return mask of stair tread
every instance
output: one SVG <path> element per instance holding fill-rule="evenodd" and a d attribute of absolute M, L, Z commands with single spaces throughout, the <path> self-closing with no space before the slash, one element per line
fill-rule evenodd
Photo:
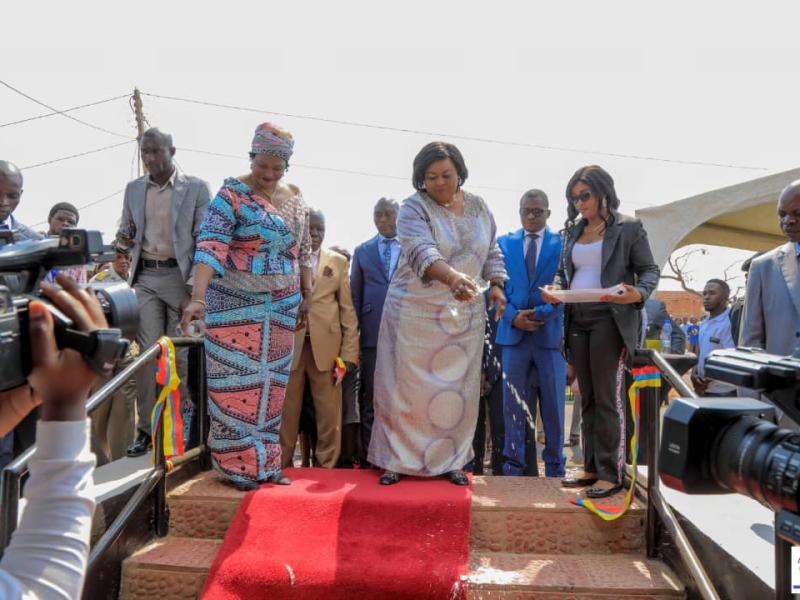
<path fill-rule="evenodd" d="M 525 511 L 548 512 L 586 512 L 585 508 L 576 506 L 569 501 L 584 488 L 562 488 L 559 478 L 502 477 L 498 476 L 474 476 L 472 487 L 472 511 Z M 625 494 L 621 492 L 610 498 L 603 499 L 596 502 L 608 505 L 622 506 Z M 629 514 L 641 514 L 645 510 L 641 503 L 634 500 L 628 511 Z"/>
<path fill-rule="evenodd" d="M 222 539 L 211 539 L 178 537 L 168 536 L 146 546 L 125 560 L 126 565 L 137 568 L 191 571 L 208 571 L 218 550 L 222 543 Z"/>
<path fill-rule="evenodd" d="M 507 511 L 522 511 L 585 512 L 585 508 L 572 505 L 570 501 L 582 488 L 563 488 L 558 478 L 509 477 L 491 476 L 474 476 L 472 488 L 472 509 L 480 511 L 502 510 Z M 222 477 L 213 471 L 207 471 L 173 489 L 170 494 L 170 500 L 191 501 L 219 501 L 239 504 L 246 494 L 223 481 Z M 621 505 L 624 499 L 624 493 L 619 493 L 613 497 L 599 501 L 608 505 Z M 632 514 L 641 514 L 646 508 L 638 501 L 634 500 L 628 512 Z"/>
<path fill-rule="evenodd" d="M 470 558 L 469 585 L 472 590 L 541 590 L 554 591 L 559 590 L 576 592 L 593 591 L 605 594 L 614 593 L 652 592 L 683 597 L 684 589 L 678 578 L 664 563 L 635 554 L 590 554 L 576 555 L 526 554 L 497 552 L 473 551 Z"/>
<path fill-rule="evenodd" d="M 174 488 L 169 495 L 170 500 L 213 500 L 240 503 L 246 494 L 228 483 L 214 470 L 204 472 Z"/>

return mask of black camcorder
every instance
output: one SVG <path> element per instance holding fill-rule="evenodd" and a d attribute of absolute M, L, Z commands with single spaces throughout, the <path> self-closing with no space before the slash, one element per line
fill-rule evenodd
<path fill-rule="evenodd" d="M 109 375 L 117 360 L 123 357 L 138 328 L 138 308 L 135 293 L 125 284 L 96 291 L 97 296 L 110 327 L 87 333 L 75 329 L 72 321 L 40 294 L 39 286 L 44 277 L 53 270 L 62 267 L 114 261 L 114 254 L 109 246 L 104 246 L 100 232 L 77 229 L 64 229 L 59 237 L 15 242 L 12 235 L 0 235 L 0 263 L 0 392 L 24 384 L 32 366 L 28 319 L 28 305 L 31 299 L 38 299 L 45 303 L 54 318 L 56 342 L 59 348 L 68 348 L 79 351 L 92 369 L 100 375 Z"/>
<path fill-rule="evenodd" d="M 673 401 L 665 413 L 659 459 L 659 470 L 663 482 L 668 486 L 689 494 L 741 493 L 777 511 L 785 510 L 795 514 L 800 513 L 800 432 L 778 427 L 775 423 L 776 410 L 773 405 L 751 398 L 683 398 Z M 800 353 L 786 357 L 769 354 L 759 349 L 740 348 L 713 351 L 705 363 L 705 373 L 709 377 L 763 393 L 779 408 L 795 421 L 800 423 Z"/>

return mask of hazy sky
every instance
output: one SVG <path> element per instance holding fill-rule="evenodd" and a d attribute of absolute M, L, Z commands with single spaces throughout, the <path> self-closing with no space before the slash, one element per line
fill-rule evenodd
<path fill-rule="evenodd" d="M 132 92 L 135 85 L 144 92 L 277 112 L 284 116 L 215 108 L 143 96 L 148 122 L 174 134 L 179 165 L 185 172 L 205 178 L 216 191 L 225 176 L 245 174 L 252 129 L 266 119 L 289 129 L 297 139 L 288 180 L 300 186 L 308 203 L 327 213 L 327 243 L 352 247 L 373 235 L 372 206 L 381 195 L 403 199 L 411 193 L 411 164 L 416 151 L 432 139 L 451 140 L 463 150 L 470 173 L 466 187 L 483 196 L 493 210 L 501 233 L 518 227 L 517 204 L 522 191 L 535 186 L 550 194 L 555 227 L 564 222 L 564 184 L 579 166 L 597 162 L 614 176 L 624 213 L 798 166 L 795 133 L 800 95 L 798 3 L 680 2 L 661 3 L 633 2 L 266 2 L 4 2 L 0 79 L 59 110 Z M 43 221 L 51 204 L 64 200 L 82 207 L 122 189 L 136 173 L 135 148 L 133 144 L 25 171 L 25 194 L 16 216 L 28 225 Z M 123 142 L 122 138 L 55 116 L 0 129 L 0 157 L 26 166 Z M 69 113 L 96 126 L 133 137 L 136 128 L 127 98 Z M 82 210 L 81 225 L 113 235 L 121 209 L 121 194 Z M 0 85 L 0 124 L 49 112 Z M 694 263 L 698 280 L 720 275 L 721 267 L 750 253 L 714 250 Z M 763 168 L 758 170 L 625 158 L 607 153 Z M 435 135 L 336 124 L 300 116 L 431 132 Z M 235 155 L 241 158 L 212 157 L 188 149 Z M 456 135 L 522 145 L 458 139 Z"/>

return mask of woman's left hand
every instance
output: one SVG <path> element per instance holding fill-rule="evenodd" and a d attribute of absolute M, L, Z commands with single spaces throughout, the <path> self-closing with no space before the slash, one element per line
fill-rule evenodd
<path fill-rule="evenodd" d="M 619 295 L 610 295 L 601 297 L 601 301 L 616 304 L 634 304 L 642 302 L 642 296 L 638 289 L 628 284 L 621 283 L 620 285 L 625 289 L 624 293 Z"/>
<path fill-rule="evenodd" d="M 489 309 L 495 308 L 495 321 L 498 321 L 502 316 L 506 308 L 506 298 L 503 290 L 499 287 L 494 285 L 490 287 L 488 296 L 489 304 Z"/>

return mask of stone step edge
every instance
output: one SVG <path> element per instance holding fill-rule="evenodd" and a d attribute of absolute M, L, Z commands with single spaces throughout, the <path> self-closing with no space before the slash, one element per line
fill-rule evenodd
<path fill-rule="evenodd" d="M 661 559 L 648 559 L 643 554 L 633 553 L 599 554 L 556 554 L 497 552 L 482 550 L 471 550 L 469 572 L 467 576 L 468 589 L 473 592 L 493 592 L 497 591 L 510 592 L 537 592 L 583 594 L 592 594 L 592 598 L 597 597 L 622 598 L 629 596 L 639 597 L 643 594 L 648 596 L 686 598 L 685 586 L 670 568 Z M 498 581 L 494 582 L 480 581 L 479 574 L 476 570 L 477 562 L 482 558 L 506 558 L 519 565 L 534 560 L 547 560 L 571 562 L 577 561 L 583 563 L 590 562 L 594 559 L 613 560 L 617 563 L 638 561 L 660 566 L 661 572 L 670 577 L 678 587 L 674 587 L 667 582 L 657 587 L 633 586 L 623 587 L 605 586 L 600 583 L 595 583 L 588 585 L 577 585 L 566 582 L 547 585 L 525 582 Z M 497 568 L 498 574 L 521 571 L 504 571 Z M 633 564 L 629 564 L 631 569 L 635 568 Z"/>
<path fill-rule="evenodd" d="M 124 560 L 123 564 L 134 566 L 139 570 L 178 571 L 207 572 L 210 568 L 216 554 L 223 543 L 223 539 L 211 538 L 199 538 L 169 535 L 163 538 L 159 538 L 149 543 Z M 206 553 L 211 557 L 208 561 L 199 565 L 182 563 L 178 560 L 173 564 L 167 564 L 147 559 L 148 555 L 157 549 L 170 545 L 175 542 L 182 542 L 205 546 Z M 183 558 L 183 554 L 177 553 L 176 558 Z M 187 554 L 186 559 L 190 558 Z"/>
<path fill-rule="evenodd" d="M 123 574 L 132 570 L 139 572 L 145 571 L 176 572 L 203 574 L 208 572 L 223 541 L 218 539 L 198 538 L 168 537 L 154 541 L 124 561 L 128 568 L 123 570 Z M 507 558 L 518 564 L 538 559 L 544 559 L 556 561 L 590 561 L 596 556 L 607 560 L 609 555 L 599 554 L 573 555 L 561 555 L 530 553 L 520 554 L 504 552 L 470 551 L 470 571 L 467 577 L 470 590 L 538 591 L 583 593 L 592 592 L 606 595 L 611 594 L 621 596 L 644 592 L 653 594 L 683 597 L 684 590 L 665 585 L 657 587 L 617 587 L 611 586 L 601 587 L 596 584 L 592 586 L 576 586 L 565 582 L 554 585 L 540 585 L 524 582 L 482 582 L 473 580 L 478 574 L 473 570 L 477 561 L 483 558 Z M 175 544 L 188 543 L 205 546 L 203 553 L 208 559 L 202 563 L 185 564 L 180 561 L 181 555 L 175 555 L 171 564 L 165 564 L 147 559 L 151 551 Z M 649 560 L 638 554 L 623 553 L 613 555 L 615 560 L 621 563 L 646 560 L 652 564 L 657 564 L 678 583 L 679 580 L 666 565 L 656 560 Z M 631 563 L 630 568 L 635 568 Z"/>
<path fill-rule="evenodd" d="M 488 506 L 472 503 L 471 508 L 472 513 L 490 513 L 494 512 L 515 513 L 536 513 L 559 514 L 588 514 L 588 509 L 573 505 L 561 506 Z M 169 497 L 169 502 L 180 503 L 203 504 L 237 505 L 241 503 L 240 499 L 225 498 L 216 496 L 191 496 L 178 495 Z M 646 507 L 631 506 L 622 518 L 634 516 L 639 517 L 646 515 Z"/>

